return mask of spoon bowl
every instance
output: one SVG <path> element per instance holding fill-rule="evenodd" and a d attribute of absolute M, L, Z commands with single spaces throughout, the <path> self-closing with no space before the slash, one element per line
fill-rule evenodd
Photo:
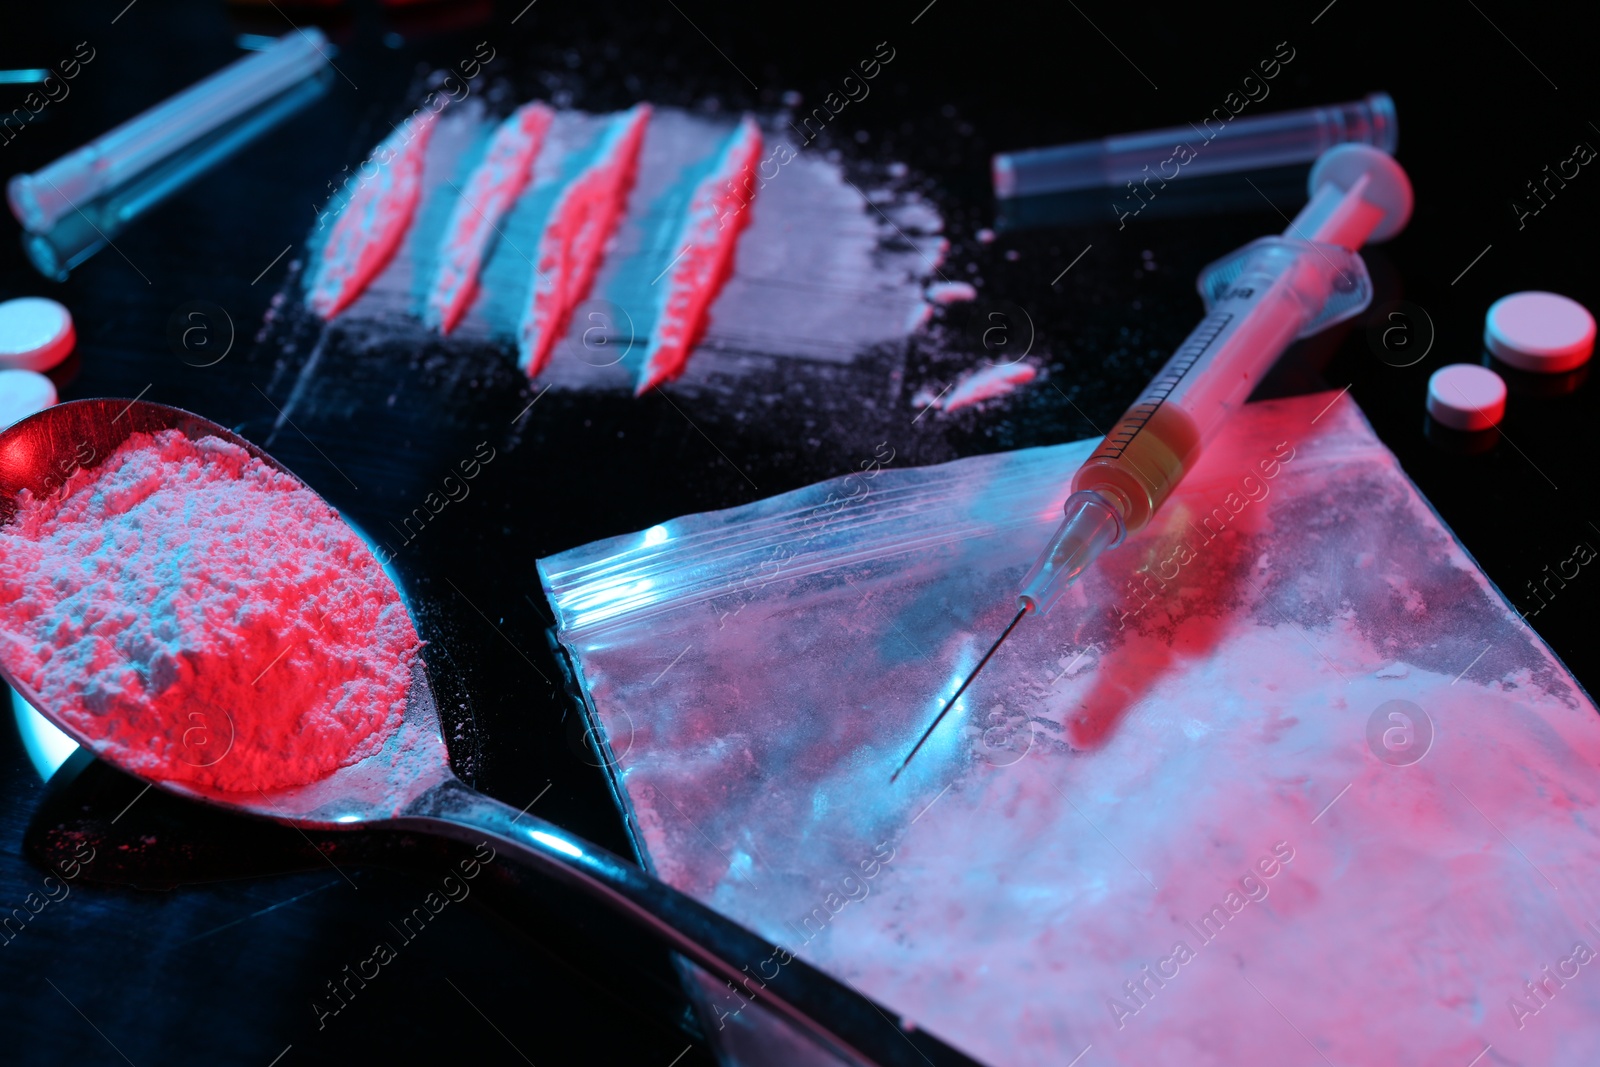
<path fill-rule="evenodd" d="M 622 859 L 533 816 L 470 789 L 452 773 L 432 690 L 420 657 L 414 663 L 404 717 L 376 752 L 307 784 L 264 791 L 233 791 L 156 778 L 124 764 L 98 739 L 84 735 L 12 670 L 0 641 L 0 676 L 48 719 L 97 756 L 160 788 L 225 808 L 302 827 L 395 829 L 436 834 L 471 843 L 486 842 L 529 868 L 580 887 L 726 983 L 741 1006 L 752 1002 L 775 1013 L 848 1062 L 890 1065 L 972 1064 L 969 1058 L 864 996 Z M 180 409 L 142 401 L 92 399 L 69 402 L 40 412 L 0 432 L 0 528 L 14 521 L 23 489 L 41 498 L 57 490 L 77 469 L 94 469 L 135 433 L 180 430 L 193 440 L 213 436 L 238 446 L 277 471 L 295 476 L 260 448 L 216 423 Z M 758 965 L 779 960 L 770 978 Z"/>
<path fill-rule="evenodd" d="M 169 791 L 222 806 L 308 826 L 327 828 L 394 817 L 427 791 L 452 778 L 433 694 L 420 658 L 415 661 L 402 726 L 390 733 L 380 751 L 304 785 L 253 792 L 229 791 L 177 780 L 157 780 L 154 784 Z M 0 435 L 0 527 L 15 519 L 17 495 L 25 488 L 38 497 L 54 492 L 76 469 L 94 469 L 134 434 L 178 429 L 193 441 L 212 436 L 234 444 L 275 470 L 291 477 L 309 493 L 316 492 L 258 446 L 209 420 L 180 409 L 148 402 L 89 399 L 58 405 L 22 421 Z M 44 699 L 0 658 L 0 674 L 27 702 L 86 749 L 106 759 L 101 742 L 80 732 L 69 719 L 54 712 Z"/>

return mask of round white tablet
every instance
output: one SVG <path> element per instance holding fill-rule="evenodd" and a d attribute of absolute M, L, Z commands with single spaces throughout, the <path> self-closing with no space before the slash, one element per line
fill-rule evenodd
<path fill-rule="evenodd" d="M 1589 359 L 1593 349 L 1596 333 L 1595 319 L 1581 303 L 1559 294 L 1540 291 L 1525 291 L 1501 298 L 1491 306 L 1486 316 L 1484 342 L 1491 353 L 1513 367 L 1534 372 L 1557 373 L 1573 369 Z"/>
<path fill-rule="evenodd" d="M 57 400 L 57 393 L 53 382 L 43 375 L 33 371 L 16 369 L 2 369 L 0 373 L 0 431 L 28 416 L 43 410 L 55 404 Z"/>
<path fill-rule="evenodd" d="M 0 367 L 40 371 L 49 370 L 63 361 L 71 352 L 75 344 L 75 335 L 71 315 L 65 307 L 56 301 L 39 297 L 25 297 L 0 302 Z"/>
<path fill-rule="evenodd" d="M 1490 369 L 1475 364 L 1452 364 L 1434 372 L 1428 382 L 1427 411 L 1439 424 L 1458 430 L 1481 430 L 1498 424 L 1504 413 L 1507 390 L 1504 381 Z"/>

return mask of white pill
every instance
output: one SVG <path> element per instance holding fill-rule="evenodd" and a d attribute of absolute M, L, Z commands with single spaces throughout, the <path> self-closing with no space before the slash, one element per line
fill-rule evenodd
<path fill-rule="evenodd" d="M 49 370 L 63 361 L 71 352 L 75 344 L 75 335 L 71 315 L 65 307 L 56 301 L 39 297 L 25 297 L 0 302 L 0 367 L 38 371 Z"/>
<path fill-rule="evenodd" d="M 1427 402 L 1428 413 L 1440 424 L 1458 430 L 1481 430 L 1498 424 L 1504 413 L 1507 390 L 1504 381 L 1490 369 L 1475 364 L 1453 364 L 1435 371 L 1429 379 Z"/>
<path fill-rule="evenodd" d="M 0 431 L 22 419 L 54 405 L 57 400 L 57 393 L 53 382 L 43 375 L 33 371 L 17 369 L 2 369 L 0 373 Z"/>
<path fill-rule="evenodd" d="M 1503 297 L 1491 306 L 1486 316 L 1484 342 L 1489 351 L 1509 365 L 1528 371 L 1554 373 L 1568 371 L 1586 362 L 1592 353 L 1596 334 L 1595 319 L 1581 303 L 1559 294 L 1540 291 L 1526 291 Z"/>

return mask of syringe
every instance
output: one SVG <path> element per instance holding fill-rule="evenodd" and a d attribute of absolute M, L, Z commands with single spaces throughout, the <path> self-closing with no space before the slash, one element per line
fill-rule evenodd
<path fill-rule="evenodd" d="M 1362 312 L 1371 301 L 1371 282 L 1357 249 L 1367 242 L 1388 240 L 1405 228 L 1414 198 L 1407 174 L 1390 156 L 1371 146 L 1348 144 L 1332 148 L 1319 157 L 1309 177 L 1311 199 L 1280 237 L 1260 238 L 1203 269 L 1197 283 L 1208 313 L 1074 475 L 1060 528 L 1021 582 L 1016 615 L 913 746 L 890 780 L 897 777 L 1026 614 L 1046 614 L 1097 556 L 1144 528 L 1280 354 L 1293 342 Z"/>

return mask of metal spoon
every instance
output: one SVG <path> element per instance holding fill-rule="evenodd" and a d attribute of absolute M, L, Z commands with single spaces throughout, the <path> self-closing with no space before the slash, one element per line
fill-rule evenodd
<path fill-rule="evenodd" d="M 526 866 L 580 887 L 731 986 L 740 1000 L 765 1006 L 849 1062 L 885 1065 L 974 1064 L 969 1058 L 920 1029 L 894 1021 L 895 1014 L 795 957 L 781 965 L 777 947 L 625 861 L 547 822 L 472 790 L 453 775 L 433 695 L 420 658 L 415 668 L 405 718 L 378 753 L 307 785 L 251 794 L 152 779 L 122 764 L 19 680 L 0 655 L 0 676 L 59 728 L 100 757 L 162 789 L 230 809 L 302 827 L 392 829 L 430 833 L 474 843 L 487 839 Z M 178 428 L 192 439 L 213 436 L 238 445 L 277 470 L 294 475 L 258 447 L 215 423 L 183 410 L 146 402 L 93 399 L 66 403 L 31 416 L 0 433 L 0 527 L 15 519 L 18 493 L 25 488 L 40 496 L 55 491 L 75 467 L 94 467 L 133 434 Z M 769 978 L 764 963 L 777 969 Z"/>

